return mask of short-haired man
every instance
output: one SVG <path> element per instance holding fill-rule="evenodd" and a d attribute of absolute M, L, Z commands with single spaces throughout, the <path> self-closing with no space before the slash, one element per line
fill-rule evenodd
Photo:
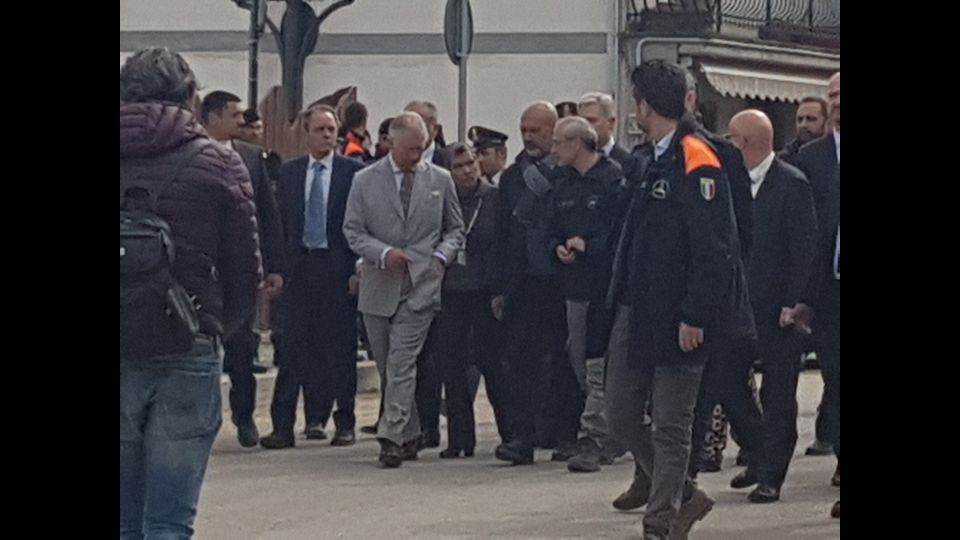
<path fill-rule="evenodd" d="M 261 147 L 239 140 L 240 124 L 243 118 L 240 97 L 225 91 L 212 91 L 203 98 L 201 117 L 208 134 L 215 140 L 240 154 L 251 178 L 256 204 L 258 228 L 264 265 L 267 276 L 265 280 L 265 293 L 270 300 L 279 297 L 283 287 L 282 269 L 283 255 L 283 238 L 279 215 L 267 164 L 267 154 Z M 260 336 L 253 329 L 255 315 L 251 314 L 249 322 L 241 331 L 224 343 L 224 366 L 230 377 L 231 383 L 229 395 L 233 422 L 237 429 L 237 434 L 240 445 L 247 448 L 257 446 L 260 436 L 253 418 L 256 402 L 256 379 L 254 375 L 260 340 Z"/>
<path fill-rule="evenodd" d="M 338 120 L 334 109 L 322 104 L 310 106 L 302 115 L 308 155 L 285 163 L 281 170 L 278 197 L 286 240 L 286 273 L 288 285 L 282 302 L 283 360 L 279 367 L 271 407 L 273 432 L 259 442 L 266 449 L 293 448 L 297 401 L 302 387 L 307 424 L 306 435 L 309 439 L 326 438 L 323 429 L 332 401 L 336 400 L 338 410 L 334 415 L 336 433 L 330 444 L 336 446 L 352 445 L 355 441 L 354 403 L 356 390 L 356 317 L 348 282 L 354 271 L 356 257 L 349 247 L 341 229 L 348 197 L 356 173 L 363 165 L 336 153 Z"/>
<path fill-rule="evenodd" d="M 197 120 L 194 106 L 198 82 L 183 57 L 165 48 L 150 48 L 131 54 L 120 70 L 119 145 L 122 210 L 143 210 L 138 203 L 151 205 L 149 209 L 169 225 L 176 254 L 170 274 L 195 301 L 199 330 L 187 352 L 141 357 L 120 351 L 120 538 L 192 538 L 199 496 L 212 446 L 221 425 L 221 340 L 247 325 L 261 277 L 253 193 L 244 163 L 236 152 L 210 140 Z M 138 195 L 148 195 L 153 201 L 143 201 Z"/>
<path fill-rule="evenodd" d="M 619 165 L 599 152 L 599 135 L 583 117 L 569 117 L 560 120 L 556 126 L 553 139 L 553 152 L 558 158 L 555 187 L 549 196 L 550 231 L 546 248 L 556 256 L 565 300 L 568 335 L 567 352 L 586 402 L 580 418 L 580 433 L 575 455 L 568 460 L 568 469 L 572 472 L 597 472 L 602 464 L 611 464 L 620 447 L 609 437 L 604 404 L 605 354 L 609 336 L 609 315 L 604 305 L 613 257 L 611 237 L 614 233 L 617 206 L 624 175 Z"/>
<path fill-rule="evenodd" d="M 640 457 L 638 463 L 653 481 L 643 522 L 645 540 L 684 538 L 695 521 L 704 518 L 714 503 L 700 488 L 685 487 L 691 447 L 691 428 L 707 349 L 723 333 L 729 307 L 724 305 L 741 269 L 735 219 L 731 209 L 730 188 L 717 152 L 697 133 L 694 124 L 685 120 L 686 70 L 659 60 L 640 65 L 632 74 L 637 123 L 654 140 L 654 159 L 634 190 L 615 258 L 609 299 L 616 312 L 610 340 L 607 373 L 607 410 L 612 433 Z M 655 430 L 641 421 L 648 396 Z"/>
<path fill-rule="evenodd" d="M 447 266 L 453 263 L 463 241 L 464 225 L 454 183 L 447 171 L 421 158 L 429 136 L 422 118 L 414 112 L 405 112 L 395 118 L 389 127 L 393 146 L 389 156 L 358 173 L 349 195 L 343 229 L 350 246 L 363 260 L 359 304 L 381 378 L 385 382 L 384 407 L 377 434 L 381 444 L 380 465 L 386 468 L 398 468 L 403 460 L 416 458 L 420 426 L 415 400 L 417 380 L 417 357 L 421 352 L 436 311 L 440 309 L 442 279 Z"/>
<path fill-rule="evenodd" d="M 814 140 L 823 136 L 826 131 L 826 127 L 828 115 L 828 106 L 825 99 L 818 97 L 806 97 L 801 100 L 796 112 L 796 137 L 777 154 L 779 158 L 791 162 L 796 156 L 802 146 Z"/>

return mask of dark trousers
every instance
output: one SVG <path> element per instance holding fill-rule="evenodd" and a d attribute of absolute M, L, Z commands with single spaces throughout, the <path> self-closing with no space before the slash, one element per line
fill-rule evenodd
<path fill-rule="evenodd" d="M 759 350 L 763 368 L 763 375 L 760 395 L 763 412 L 763 420 L 760 433 L 758 452 L 751 456 L 751 462 L 762 484 L 778 488 L 782 485 L 796 446 L 798 405 L 796 394 L 799 374 L 802 368 L 802 337 L 792 329 L 784 329 L 771 325 L 758 328 L 760 336 Z"/>
<path fill-rule="evenodd" d="M 416 405 L 422 433 L 426 436 L 439 437 L 439 420 L 441 404 L 441 392 L 442 376 L 438 358 L 435 352 L 438 339 L 438 322 L 436 316 L 430 326 L 424 346 L 417 358 Z"/>
<path fill-rule="evenodd" d="M 571 366 L 563 351 L 566 331 L 564 313 L 565 307 L 557 276 L 527 276 L 523 277 L 515 292 L 505 300 L 504 327 L 507 332 L 505 357 L 510 383 L 510 401 L 513 405 L 511 424 L 511 435 L 526 445 L 533 446 L 537 440 L 536 417 L 540 398 L 550 403 L 548 409 L 555 413 L 544 429 L 562 442 L 574 443 L 576 439 L 582 396 Z M 551 381 L 549 396 L 539 395 L 538 390 L 547 386 L 541 384 L 546 376 Z"/>
<path fill-rule="evenodd" d="M 832 443 L 839 461 L 840 453 L 840 285 L 839 280 L 829 280 L 821 294 L 821 302 L 817 308 L 815 321 L 816 331 L 819 336 L 817 354 L 824 383 L 824 398 L 821 405 L 824 409 L 820 414 L 826 414 L 825 429 L 826 442 Z"/>
<path fill-rule="evenodd" d="M 224 369 L 229 375 L 231 384 L 229 396 L 233 424 L 239 426 L 252 424 L 256 401 L 256 391 L 257 385 L 253 370 L 254 363 L 257 357 L 260 339 L 260 335 L 253 331 L 253 315 L 237 333 L 224 343 Z"/>
<path fill-rule="evenodd" d="M 502 341 L 500 324 L 493 316 L 490 305 L 490 294 L 479 291 L 462 292 L 454 291 L 444 291 L 443 308 L 437 319 L 437 338 L 435 356 L 439 361 L 446 398 L 447 409 L 448 447 L 472 450 L 476 444 L 476 431 L 474 413 L 475 388 L 471 384 L 469 373 L 471 364 L 477 367 L 484 378 L 487 395 L 495 415 L 498 431 L 502 440 L 510 441 L 506 400 L 508 393 L 505 385 L 506 381 L 500 354 Z"/>
<path fill-rule="evenodd" d="M 750 371 L 756 356 L 756 342 L 748 337 L 738 339 L 721 339 L 710 346 L 708 357 L 698 395 L 692 441 L 694 446 L 689 471 L 691 477 L 696 478 L 699 467 L 699 457 L 703 452 L 706 441 L 706 434 L 710 431 L 715 404 L 721 404 L 731 426 L 738 434 L 738 443 L 747 453 L 754 453 L 759 446 L 762 417 L 749 384 Z"/>
<path fill-rule="evenodd" d="M 354 398 L 356 383 L 356 319 L 351 300 L 347 293 L 346 279 L 339 279 L 327 252 L 311 252 L 297 260 L 287 282 L 283 298 L 283 360 L 279 367 L 271 409 L 271 415 L 275 432 L 283 436 L 292 436 L 296 417 L 296 403 L 302 387 L 304 396 L 304 407 L 307 425 L 322 425 L 329 415 L 329 401 L 333 398 L 338 400 L 338 413 L 334 415 L 338 430 L 351 430 L 354 425 Z"/>

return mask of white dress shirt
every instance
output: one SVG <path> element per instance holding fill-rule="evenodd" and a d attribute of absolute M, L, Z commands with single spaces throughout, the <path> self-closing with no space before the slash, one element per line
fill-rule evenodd
<path fill-rule="evenodd" d="M 615 146 L 615 141 L 613 137 L 611 137 L 607 144 L 602 148 L 602 153 L 603 151 L 604 156 L 609 157 L 612 151 Z"/>
<path fill-rule="evenodd" d="M 489 178 L 491 184 L 498 187 L 503 170 L 497 172 L 494 176 Z"/>
<path fill-rule="evenodd" d="M 421 161 L 427 162 L 429 163 L 433 163 L 433 159 L 436 149 L 436 143 L 435 141 L 423 152 Z"/>
<path fill-rule="evenodd" d="M 660 158 L 669 148 L 672 142 L 676 130 L 674 129 L 665 136 L 655 143 L 654 152 L 654 159 L 656 160 Z"/>
<path fill-rule="evenodd" d="M 752 197 L 755 199 L 775 158 L 775 153 L 771 152 L 762 162 L 755 167 L 749 170 L 748 173 L 751 180 L 751 189 Z"/>
<path fill-rule="evenodd" d="M 838 163 L 840 163 L 840 131 L 835 129 L 834 128 L 833 133 L 836 149 Z"/>

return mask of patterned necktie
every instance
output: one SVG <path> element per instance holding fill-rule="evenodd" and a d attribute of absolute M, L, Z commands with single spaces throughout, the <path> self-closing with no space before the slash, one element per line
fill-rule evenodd
<path fill-rule="evenodd" d="M 406 218 L 408 213 L 412 190 L 414 177 L 414 173 L 409 171 L 404 171 L 399 193 L 400 198 L 404 213 L 404 217 Z"/>
<path fill-rule="evenodd" d="M 304 247 L 311 249 L 324 247 L 327 243 L 325 207 L 323 198 L 322 179 L 322 173 L 325 168 L 321 162 L 315 161 L 313 167 L 313 177 L 309 197 L 305 209 L 304 226 L 302 240 Z"/>

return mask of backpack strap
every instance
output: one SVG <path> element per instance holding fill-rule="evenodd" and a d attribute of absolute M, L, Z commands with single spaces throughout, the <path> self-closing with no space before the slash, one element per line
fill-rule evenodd
<path fill-rule="evenodd" d="M 142 188 L 148 193 L 150 204 L 149 209 L 155 212 L 160 197 L 180 174 L 204 148 L 214 143 L 209 139 L 201 137 L 192 140 L 165 155 L 168 159 L 166 166 L 156 167 L 156 158 L 131 160 L 126 163 L 121 163 L 120 172 L 120 205 L 122 209 L 128 193 L 131 189 Z M 140 180 L 144 171 L 157 169 L 158 168 L 166 169 L 158 175 L 164 178 L 158 187 L 156 182 Z"/>

